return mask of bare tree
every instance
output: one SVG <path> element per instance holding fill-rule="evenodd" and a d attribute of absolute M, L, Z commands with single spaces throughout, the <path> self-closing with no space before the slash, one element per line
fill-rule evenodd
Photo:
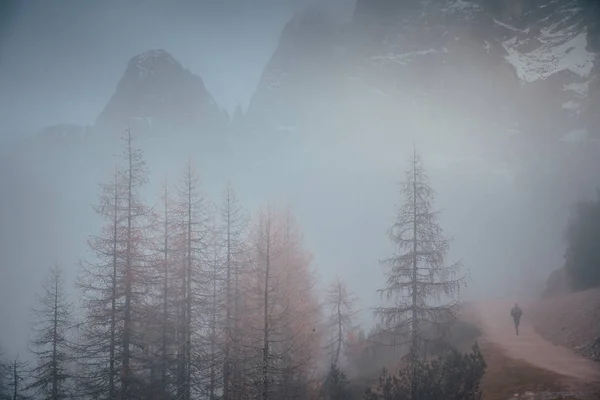
<path fill-rule="evenodd" d="M 262 348 L 261 373 L 262 395 L 262 400 L 268 400 L 270 395 L 271 365 L 271 355 L 272 339 L 270 335 L 273 328 L 273 318 L 272 311 L 274 308 L 274 298 L 273 277 L 275 274 L 273 268 L 273 262 L 278 250 L 277 235 L 274 217 L 270 208 L 259 222 L 257 242 L 256 245 L 259 266 L 263 271 L 263 279 L 264 285 L 262 310 L 263 308 L 263 324 L 262 335 L 263 343 Z"/>
<path fill-rule="evenodd" d="M 82 388 L 81 392 L 97 398 L 106 397 L 110 399 L 117 399 L 119 371 L 121 367 L 122 354 L 118 344 L 123 330 L 123 262 L 124 253 L 123 240 L 123 226 L 126 195 L 119 171 L 116 168 L 110 184 L 102 184 L 98 203 L 93 210 L 106 222 L 99 235 L 90 237 L 87 242 L 93 256 L 93 261 L 81 261 L 77 284 L 82 293 L 81 306 L 84 312 L 84 319 L 78 326 L 80 333 L 78 362 L 82 373 L 81 380 Z"/>
<path fill-rule="evenodd" d="M 10 368 L 9 363 L 5 360 L 4 355 L 0 347 L 0 400 L 7 400 L 11 399 L 9 388 L 8 386 L 10 374 Z"/>
<path fill-rule="evenodd" d="M 150 367 L 151 371 L 152 391 L 165 395 L 171 392 L 173 381 L 172 367 L 175 363 L 175 356 L 177 349 L 176 327 L 177 321 L 176 315 L 178 296 L 177 252 L 175 236 L 177 226 L 173 205 L 166 180 L 161 195 L 161 206 L 156 219 L 153 244 L 154 258 L 153 262 L 155 279 L 150 286 L 151 291 L 150 308 L 147 317 L 148 329 L 154 332 L 151 341 L 151 348 L 148 352 L 151 359 Z M 160 312 L 156 312 L 157 308 Z"/>
<path fill-rule="evenodd" d="M 33 308 L 33 315 L 35 322 L 34 330 L 36 334 L 31 343 L 33 353 L 37 358 L 37 364 L 32 372 L 32 381 L 28 388 L 33 389 L 44 398 L 54 400 L 68 398 L 68 380 L 72 377 L 67 366 L 70 358 L 71 347 L 67 338 L 67 334 L 71 325 L 71 306 L 66 297 L 61 269 L 56 265 L 50 269 L 46 282 L 43 285 L 43 294 L 38 298 L 39 308 Z"/>
<path fill-rule="evenodd" d="M 238 392 L 241 384 L 239 379 L 241 351 L 239 346 L 240 340 L 239 322 L 240 318 L 240 277 L 244 254 L 246 250 L 246 240 L 248 221 L 248 216 L 240 205 L 235 190 L 229 182 L 225 189 L 222 204 L 220 210 L 220 226 L 219 231 L 224 249 L 225 287 L 225 318 L 223 377 L 223 400 L 228 400 L 239 397 L 239 393 L 231 394 L 232 389 Z"/>
<path fill-rule="evenodd" d="M 330 313 L 328 324 L 333 334 L 333 340 L 326 346 L 331 353 L 332 365 L 338 368 L 340 356 L 346 350 L 348 336 L 355 328 L 353 321 L 358 312 L 354 306 L 356 299 L 348 290 L 345 282 L 338 275 L 335 281 L 328 287 L 325 301 Z"/>
<path fill-rule="evenodd" d="M 379 291 L 380 295 L 393 303 L 389 306 L 375 309 L 375 315 L 380 318 L 384 328 L 393 331 L 403 326 L 408 326 L 410 334 L 410 360 L 413 370 L 413 387 L 415 394 L 418 375 L 419 355 L 426 340 L 425 329 L 444 329 L 454 316 L 458 305 L 455 296 L 464 280 L 464 276 L 459 276 L 461 265 L 460 261 L 445 267 L 444 259 L 449 247 L 449 240 L 444 237 L 441 228 L 437 222 L 437 212 L 432 211 L 434 192 L 430 186 L 420 157 L 415 150 L 400 192 L 404 201 L 398 208 L 396 221 L 390 230 L 390 237 L 397 249 L 394 254 L 380 263 L 387 268 L 387 286 Z"/>
<path fill-rule="evenodd" d="M 8 387 L 9 395 L 12 400 L 25 400 L 29 398 L 26 394 L 25 388 L 23 388 L 23 384 L 27 377 L 26 372 L 28 369 L 28 363 L 19 361 L 18 356 L 11 362 L 7 366 L 9 378 Z"/>
<path fill-rule="evenodd" d="M 128 400 L 136 396 L 135 390 L 142 391 L 148 371 L 148 350 L 146 330 L 149 287 L 153 284 L 148 255 L 148 230 L 152 223 L 151 210 L 142 203 L 140 191 L 148 178 L 142 152 L 134 147 L 131 130 L 127 130 L 124 139 L 124 165 L 116 170 L 113 184 L 104 186 L 96 212 L 107 221 L 101 235 L 91 238 L 88 243 L 95 256 L 93 262 L 82 263 L 81 273 L 78 283 L 83 293 L 83 305 L 86 316 L 84 323 L 82 361 L 85 365 L 90 396 L 117 398 Z"/>
<path fill-rule="evenodd" d="M 306 383 L 319 346 L 318 335 L 315 328 L 318 323 L 318 303 L 312 291 L 312 277 L 308 269 L 310 258 L 302 251 L 299 240 L 292 236 L 293 229 L 286 218 L 276 214 L 270 206 L 266 211 L 260 214 L 252 238 L 252 265 L 247 274 L 246 291 L 246 335 L 251 339 L 245 344 L 256 351 L 254 361 L 250 363 L 246 371 L 254 380 L 257 391 L 256 395 L 264 400 L 271 398 L 301 398 L 307 386 L 300 383 Z"/>
<path fill-rule="evenodd" d="M 226 294 L 224 290 L 225 276 L 225 263 L 223 250 L 219 244 L 217 235 L 214 235 L 210 244 L 209 257 L 206 263 L 205 276 L 207 287 L 206 285 L 205 306 L 204 313 L 206 326 L 204 338 L 205 338 L 204 364 L 207 372 L 206 377 L 207 397 L 212 400 L 216 398 L 216 393 L 222 388 L 221 385 L 224 359 L 223 352 L 224 337 L 223 339 L 225 317 L 224 313 L 225 309 L 225 300 Z"/>
<path fill-rule="evenodd" d="M 203 274 L 203 264 L 207 257 L 208 242 L 211 234 L 210 227 L 211 214 L 208 200 L 201 189 L 199 177 L 192 164 L 191 159 L 187 161 L 181 180 L 176 191 L 176 205 L 177 231 L 180 237 L 179 253 L 181 266 L 179 276 L 180 285 L 178 319 L 178 336 L 179 346 L 177 358 L 178 362 L 177 381 L 177 399 L 189 400 L 192 386 L 192 351 L 193 336 L 200 333 L 198 328 L 204 324 L 198 319 L 202 317 L 203 307 L 199 300 L 206 292 L 206 284 Z M 202 369 L 202 365 L 198 365 L 198 369 Z"/>
<path fill-rule="evenodd" d="M 167 378 L 170 361 L 170 338 L 172 315 L 170 311 L 171 291 L 171 272 L 172 266 L 170 233 L 171 215 L 170 202 L 167 181 L 164 185 L 163 203 L 164 207 L 163 212 L 162 237 L 163 241 L 162 254 L 162 260 L 161 310 L 161 351 L 160 360 L 161 382 L 161 389 L 166 393 L 168 381 Z"/>
<path fill-rule="evenodd" d="M 252 267 L 248 270 L 245 292 L 246 297 L 244 327 L 248 336 L 244 344 L 255 351 L 253 360 L 249 360 L 245 373 L 250 376 L 256 390 L 256 397 L 267 400 L 271 397 L 272 391 L 271 383 L 273 379 L 272 354 L 274 327 L 275 312 L 276 296 L 275 287 L 276 281 L 274 261 L 281 249 L 281 237 L 277 231 L 275 216 L 270 206 L 266 211 L 259 214 L 252 237 Z M 252 388 L 246 388 L 249 392 Z"/>
<path fill-rule="evenodd" d="M 277 288 L 283 302 L 281 315 L 278 329 L 282 339 L 279 345 L 274 347 L 278 350 L 279 367 L 282 375 L 279 386 L 279 397 L 291 399 L 305 398 L 307 394 L 307 389 L 316 369 L 319 359 L 322 330 L 317 328 L 321 323 L 321 308 L 315 290 L 315 279 L 311 266 L 312 256 L 304 249 L 302 235 L 291 211 L 288 207 L 281 216 L 281 226 L 283 238 L 281 256 L 276 264 L 279 271 L 281 284 Z"/>
<path fill-rule="evenodd" d="M 121 386 L 120 399 L 125 400 L 133 399 L 132 386 L 136 383 L 135 372 L 132 367 L 132 345 L 142 349 L 144 345 L 141 341 L 141 335 L 136 335 L 136 329 L 143 329 L 139 320 L 135 320 L 135 308 L 144 306 L 144 288 L 148 283 L 145 279 L 145 272 L 147 265 L 147 256 L 144 252 L 146 233 L 149 226 L 148 218 L 150 214 L 149 210 L 142 201 L 139 191 L 147 182 L 147 173 L 145 160 L 141 151 L 133 146 L 133 139 L 131 129 L 127 129 L 124 139 L 125 143 L 123 157 L 125 164 L 122 170 L 122 182 L 125 194 L 124 227 L 124 276 L 123 295 L 124 299 L 123 312 L 122 361 Z"/>

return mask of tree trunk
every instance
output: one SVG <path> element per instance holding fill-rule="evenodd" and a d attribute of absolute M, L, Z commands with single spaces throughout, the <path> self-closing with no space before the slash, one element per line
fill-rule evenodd
<path fill-rule="evenodd" d="M 341 303 L 341 288 L 339 285 L 339 281 L 338 284 L 338 293 L 339 293 L 338 297 L 337 306 L 338 328 L 338 340 L 335 359 L 333 364 L 337 367 L 338 365 L 341 348 L 343 337 L 342 326 Z"/>
<path fill-rule="evenodd" d="M 109 399 L 114 400 L 115 398 L 115 384 L 114 380 L 115 376 L 115 362 L 116 332 L 116 308 L 117 286 L 117 265 L 118 223 L 118 207 L 119 201 L 118 192 L 118 171 L 115 169 L 115 176 L 114 189 L 115 193 L 114 200 L 113 225 L 112 258 L 111 304 L 110 327 L 109 350 L 109 375 L 108 379 L 109 383 Z"/>
<path fill-rule="evenodd" d="M 192 271 L 192 206 L 191 173 L 191 169 L 190 172 L 188 184 L 188 213 L 187 236 L 187 248 L 188 254 L 186 273 L 186 343 L 186 356 L 185 377 L 186 381 L 185 386 L 185 400 L 190 400 L 191 368 L 191 323 L 192 301 L 191 285 Z"/>
<path fill-rule="evenodd" d="M 417 400 L 418 359 L 418 336 L 417 332 L 418 328 L 417 319 L 417 291 L 418 287 L 417 282 L 418 277 L 417 272 L 417 247 L 418 243 L 417 232 L 417 176 L 416 155 L 415 153 L 413 164 L 413 257 L 412 280 L 412 316 L 411 337 L 410 360 L 412 369 L 411 386 L 411 400 Z"/>
<path fill-rule="evenodd" d="M 216 272 L 217 266 L 216 264 L 217 260 L 215 260 L 215 264 L 213 272 L 214 276 L 212 277 L 213 281 L 212 293 L 211 322 L 211 342 L 210 347 L 211 357 L 210 380 L 210 400 L 214 400 L 215 396 L 216 376 L 215 372 L 216 364 L 215 348 L 216 334 L 216 322 L 217 324 L 216 316 L 217 308 L 216 304 L 217 300 L 217 277 Z"/>
<path fill-rule="evenodd" d="M 56 278 L 54 288 L 54 304 L 53 327 L 53 338 L 52 369 L 52 400 L 58 400 L 58 376 L 57 353 L 57 344 L 58 340 L 57 336 L 58 332 L 57 330 L 58 326 L 58 286 L 58 280 Z"/>
<path fill-rule="evenodd" d="M 231 324 L 231 220 L 230 212 L 231 206 L 230 201 L 229 190 L 228 189 L 227 202 L 227 226 L 226 261 L 226 325 L 224 353 L 223 390 L 223 400 L 229 400 L 229 386 L 231 366 L 230 360 Z"/>
<path fill-rule="evenodd" d="M 168 190 L 165 182 L 164 218 L 164 247 L 163 270 L 163 307 L 162 330 L 161 379 L 161 390 L 166 394 L 167 382 L 167 335 L 168 313 L 168 290 L 169 280 L 168 269 L 169 251 L 168 253 L 169 245 L 169 240 L 168 233 L 169 223 Z"/>
<path fill-rule="evenodd" d="M 270 227 L 271 221 L 269 215 L 269 220 L 267 221 L 266 234 L 265 280 L 264 299 L 264 316 L 263 349 L 263 359 L 262 382 L 263 387 L 262 400 L 269 400 L 269 376 L 268 372 L 269 358 L 269 323 L 268 319 L 269 293 L 270 257 Z"/>
<path fill-rule="evenodd" d="M 127 149 L 128 153 L 128 178 L 127 186 L 128 194 L 127 217 L 127 236 L 126 249 L 125 272 L 125 292 L 123 345 L 123 356 L 121 400 L 130 400 L 130 346 L 132 329 L 131 322 L 132 278 L 133 278 L 132 267 L 132 242 L 133 238 L 132 234 L 133 224 L 132 202 L 133 190 L 132 152 L 131 143 L 131 130 L 127 129 L 128 139 Z"/>
<path fill-rule="evenodd" d="M 13 396 L 13 400 L 17 400 L 18 396 L 18 382 L 19 376 L 18 378 L 17 364 L 16 359 L 13 365 L 13 377 L 14 381 Z"/>
<path fill-rule="evenodd" d="M 178 399 L 184 399 L 185 395 L 185 390 L 184 386 L 186 382 L 185 377 L 185 367 L 186 363 L 185 359 L 186 355 L 186 256 L 182 257 L 181 273 L 180 302 L 178 306 L 178 327 L 179 333 L 178 337 L 179 341 L 178 362 L 177 396 Z M 184 230 L 184 239 L 183 243 L 187 243 L 186 235 Z"/>

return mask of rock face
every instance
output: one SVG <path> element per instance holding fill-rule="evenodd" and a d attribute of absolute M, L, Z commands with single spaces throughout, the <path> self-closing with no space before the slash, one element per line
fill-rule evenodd
<path fill-rule="evenodd" d="M 452 135 L 464 135 L 472 140 L 504 147 L 507 155 L 518 158 L 543 148 L 552 151 L 568 142 L 584 142 L 599 134 L 600 74 L 598 7 L 594 2 L 583 0 L 414 0 L 401 2 L 390 0 L 358 0 L 353 22 L 342 28 L 335 27 L 322 16 L 315 13 L 299 16 L 290 22 L 282 34 L 279 47 L 267 67 L 249 110 L 249 119 L 261 119 L 277 129 L 310 125 L 310 120 L 354 118 L 359 110 L 363 121 L 370 118 L 403 121 L 403 127 L 422 131 L 419 135 L 438 139 L 435 126 L 424 127 L 423 120 L 435 119 Z"/>
<path fill-rule="evenodd" d="M 572 292 L 569 277 L 565 268 L 563 267 L 553 271 L 550 275 L 546 281 L 546 286 L 542 294 L 543 297 L 552 297 L 556 296 L 565 295 Z"/>
<path fill-rule="evenodd" d="M 151 50 L 136 56 L 130 60 L 123 76 L 119 82 L 115 93 L 97 119 L 94 129 L 106 133 L 121 133 L 128 126 L 150 136 L 173 136 L 183 134 L 210 135 L 221 131 L 227 123 L 227 116 L 217 105 L 206 89 L 201 78 L 187 70 L 167 52 L 163 50 Z"/>
<path fill-rule="evenodd" d="M 249 124 L 259 124 L 261 128 L 268 128 L 285 133 L 296 130 L 300 124 L 314 118 L 314 110 L 322 108 L 328 98 L 332 88 L 335 84 L 332 67 L 336 61 L 333 52 L 333 41 L 336 33 L 328 14 L 319 9 L 312 9 L 294 17 L 285 27 L 280 38 L 279 45 L 263 72 L 260 82 L 248 108 Z"/>

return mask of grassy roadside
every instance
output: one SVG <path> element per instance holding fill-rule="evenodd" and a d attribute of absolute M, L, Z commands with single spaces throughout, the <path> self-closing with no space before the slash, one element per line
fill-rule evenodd
<path fill-rule="evenodd" d="M 499 347 L 485 340 L 480 340 L 480 347 L 487 364 L 487 369 L 481 384 L 483 395 L 483 400 L 507 400 L 511 399 L 544 400 L 584 400 L 600 398 L 600 392 L 588 387 L 582 387 L 578 383 L 558 374 L 534 366 L 526 362 L 509 358 Z"/>
<path fill-rule="evenodd" d="M 449 344 L 462 352 L 469 352 L 473 344 L 476 340 L 487 364 L 486 370 L 480 385 L 482 392 L 482 400 L 600 400 L 600 386 L 592 386 L 530 364 L 525 361 L 509 357 L 499 346 L 488 340 L 484 333 L 478 327 L 475 316 L 468 315 L 464 320 L 460 320 L 453 326 L 447 339 Z M 356 399 L 362 398 L 360 395 L 367 386 L 376 387 L 378 374 L 382 371 L 378 369 L 376 374 L 367 378 L 363 376 L 360 381 L 353 382 L 353 392 L 357 393 Z M 397 362 L 388 362 L 386 366 L 390 372 L 397 373 Z"/>

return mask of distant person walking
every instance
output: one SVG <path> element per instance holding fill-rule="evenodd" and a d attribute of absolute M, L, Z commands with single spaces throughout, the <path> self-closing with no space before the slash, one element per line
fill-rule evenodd
<path fill-rule="evenodd" d="M 516 333 L 516 335 L 519 335 L 518 326 L 519 328 L 520 319 L 523 313 L 517 302 L 515 304 L 511 311 L 511 315 L 514 321 Z"/>

